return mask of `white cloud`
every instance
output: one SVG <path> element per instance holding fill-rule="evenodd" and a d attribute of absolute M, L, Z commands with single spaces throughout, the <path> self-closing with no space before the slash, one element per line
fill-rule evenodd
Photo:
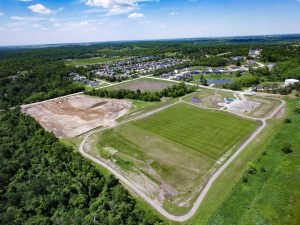
<path fill-rule="evenodd" d="M 44 30 L 49 30 L 47 28 L 40 24 L 33 24 L 32 26 L 35 28 L 40 29 L 46 31 Z"/>
<path fill-rule="evenodd" d="M 125 14 L 130 12 L 138 8 L 140 2 L 153 1 L 151 0 L 84 0 L 86 5 L 94 7 L 99 7 L 103 8 L 107 10 L 107 15 L 112 15 Z"/>
<path fill-rule="evenodd" d="M 9 19 L 13 20 L 22 21 L 27 19 L 27 17 L 26 17 L 13 16 Z"/>
<path fill-rule="evenodd" d="M 170 12 L 169 15 L 174 16 L 176 16 L 180 14 L 177 12 Z"/>
<path fill-rule="evenodd" d="M 30 9 L 32 12 L 40 14 L 51 14 L 52 12 L 52 11 L 44 6 L 45 5 L 39 4 L 35 4 L 37 5 L 32 5 L 27 8 Z"/>
<path fill-rule="evenodd" d="M 129 14 L 128 17 L 128 18 L 133 19 L 140 18 L 144 17 L 144 14 L 140 13 L 131 13 L 133 14 Z"/>
<path fill-rule="evenodd" d="M 0 17 L 5 15 L 5 13 L 4 12 L 0 12 Z"/>
<path fill-rule="evenodd" d="M 20 0 L 18 1 L 25 2 L 32 2 L 34 0 Z"/>

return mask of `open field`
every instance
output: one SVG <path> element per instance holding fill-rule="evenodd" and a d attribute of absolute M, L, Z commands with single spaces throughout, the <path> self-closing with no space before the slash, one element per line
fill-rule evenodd
<path fill-rule="evenodd" d="M 223 107 L 218 104 L 223 103 L 224 103 L 224 98 L 228 97 L 229 98 L 235 98 L 234 94 L 230 92 L 224 92 L 217 90 L 205 89 L 201 89 L 196 92 L 183 98 L 184 101 L 189 102 L 193 104 L 205 107 L 211 108 L 215 108 L 218 109 Z"/>
<path fill-rule="evenodd" d="M 76 59 L 66 60 L 65 63 L 68 66 L 72 66 L 70 65 L 77 66 L 89 65 L 96 64 L 101 64 L 113 62 L 123 60 L 128 58 L 126 57 L 109 58 L 99 57 L 91 57 L 93 58 Z"/>
<path fill-rule="evenodd" d="M 124 100 L 101 99 L 96 97 L 92 97 L 84 95 L 77 95 L 75 96 L 63 97 L 54 100 L 43 102 L 38 104 L 26 105 L 22 108 L 23 112 L 33 117 L 46 129 L 54 133 L 58 137 L 74 137 L 100 126 L 105 127 L 115 124 L 115 120 L 126 114 L 131 106 L 130 101 Z"/>
<path fill-rule="evenodd" d="M 245 95 L 241 98 L 238 94 L 236 97 L 233 93 L 216 90 L 206 89 L 201 89 L 196 92 L 183 98 L 184 101 L 191 103 L 198 106 L 219 109 L 223 108 L 238 114 L 245 115 L 255 118 L 262 118 L 267 116 L 277 108 L 281 103 L 280 101 L 275 99 L 257 96 L 250 96 Z M 237 100 L 229 104 L 225 104 L 224 98 L 233 98 Z"/>
<path fill-rule="evenodd" d="M 148 113 L 154 110 L 156 110 L 162 107 L 164 107 L 175 103 L 175 102 L 179 100 L 177 98 L 175 99 L 171 99 L 166 101 L 154 102 L 147 102 L 136 100 L 132 100 L 132 106 L 129 110 L 128 113 L 117 120 L 119 122 L 125 121 L 129 119 L 136 118 L 140 116 Z"/>
<path fill-rule="evenodd" d="M 256 102 L 260 103 L 259 107 L 256 108 L 252 111 L 247 114 L 248 116 L 259 118 L 267 116 L 270 113 L 280 105 L 280 101 L 275 99 L 259 97 L 260 96 L 246 96 L 248 99 Z"/>
<path fill-rule="evenodd" d="M 141 190 L 151 198 L 156 200 L 170 212 L 179 215 L 184 213 L 191 207 L 193 202 L 211 175 L 234 151 L 248 136 L 256 127 L 257 123 L 252 121 L 243 119 L 224 112 L 205 110 L 182 103 L 178 104 L 153 115 L 147 118 L 123 124 L 115 128 L 107 130 L 92 136 L 88 142 L 87 152 L 97 158 L 101 159 L 107 164 L 116 169 Z"/>
<path fill-rule="evenodd" d="M 190 224 L 210 224 L 223 225 L 240 224 L 251 225 L 278 224 L 290 224 L 295 225 L 300 223 L 300 206 L 299 202 L 300 196 L 300 192 L 299 188 L 300 182 L 299 166 L 300 154 L 299 129 L 300 116 L 292 111 L 296 104 L 299 104 L 299 100 L 287 100 L 289 108 L 287 117 L 291 119 L 293 123 L 283 123 L 283 119 L 277 119 L 272 121 L 269 127 L 263 133 L 263 135 L 245 150 L 238 159 L 233 162 L 226 172 L 227 177 L 222 176 L 208 195 L 207 200 L 199 210 L 196 216 L 190 222 Z M 254 162 L 257 168 L 257 173 L 253 175 L 248 173 L 246 164 L 249 160 Z M 293 153 L 289 154 L 285 154 L 280 150 L 285 142 L 291 143 L 293 147 Z M 247 183 L 240 180 L 243 175 L 249 178 Z M 236 170 L 234 177 L 229 174 Z M 222 188 L 222 194 L 216 191 Z"/>
<path fill-rule="evenodd" d="M 129 82 L 125 82 L 121 84 L 112 86 L 107 88 L 108 89 L 127 89 L 137 91 L 135 90 L 148 91 L 159 91 L 165 88 L 170 87 L 174 85 L 174 82 L 159 80 L 152 79 L 148 78 L 144 78 L 140 79 L 137 79 Z"/>

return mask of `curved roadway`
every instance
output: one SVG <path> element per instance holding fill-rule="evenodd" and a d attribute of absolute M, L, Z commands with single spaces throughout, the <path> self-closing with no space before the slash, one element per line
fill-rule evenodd
<path fill-rule="evenodd" d="M 128 180 L 117 171 L 100 160 L 92 156 L 85 152 L 84 146 L 89 137 L 95 133 L 112 128 L 104 128 L 93 132 L 86 135 L 80 145 L 79 150 L 81 154 L 85 157 L 102 166 L 113 174 L 125 185 L 137 194 L 153 207 L 161 214 L 165 217 L 173 221 L 182 222 L 186 221 L 192 217 L 196 212 L 203 201 L 206 195 L 213 184 L 218 177 L 239 154 L 239 153 L 243 151 L 250 142 L 255 139 L 260 132 L 266 127 L 266 120 L 273 118 L 283 107 L 285 103 L 282 99 L 281 101 L 281 105 L 268 116 L 264 118 L 253 118 L 248 116 L 238 115 L 246 118 L 262 122 L 262 125 L 255 130 L 248 138 L 238 149 L 213 175 L 209 180 L 192 207 L 189 212 L 184 215 L 178 216 L 173 215 L 169 213 L 163 208 L 159 202 L 153 200 L 149 197 L 136 186 Z M 181 98 L 180 101 L 158 109 L 135 118 L 123 122 L 116 125 L 117 126 L 127 122 L 143 118 L 151 115 L 181 102 L 182 102 Z M 245 94 L 240 92 L 242 96 Z"/>

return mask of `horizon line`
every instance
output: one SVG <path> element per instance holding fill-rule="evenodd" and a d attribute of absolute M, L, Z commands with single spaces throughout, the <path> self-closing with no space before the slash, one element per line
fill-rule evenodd
<path fill-rule="evenodd" d="M 70 42 L 52 43 L 30 44 L 7 45 L 0 45 L 0 48 L 31 48 L 29 47 L 36 48 L 42 48 L 45 46 L 44 48 L 51 47 L 56 47 L 70 45 L 91 45 L 109 43 L 120 43 L 139 42 L 160 41 L 164 41 L 189 40 L 214 39 L 238 38 L 242 38 L 261 37 L 266 37 L 287 36 L 295 36 L 299 35 L 299 39 L 300 37 L 300 33 L 287 33 L 283 34 L 267 34 L 263 35 L 263 34 L 258 35 L 252 34 L 254 35 L 236 35 L 220 36 L 198 37 L 186 37 L 170 38 L 166 38 L 144 39 L 138 39 L 118 40 L 114 40 L 108 41 L 110 40 L 102 41 L 80 42 Z"/>

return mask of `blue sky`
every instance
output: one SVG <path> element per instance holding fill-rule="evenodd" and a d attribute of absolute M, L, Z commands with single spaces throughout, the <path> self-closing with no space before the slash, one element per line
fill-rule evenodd
<path fill-rule="evenodd" d="M 63 43 L 122 40 L 135 40 L 173 38 L 207 37 L 274 34 L 300 33 L 300 0 L 0 0 L 0 45 L 42 44 L 53 43 Z"/>

